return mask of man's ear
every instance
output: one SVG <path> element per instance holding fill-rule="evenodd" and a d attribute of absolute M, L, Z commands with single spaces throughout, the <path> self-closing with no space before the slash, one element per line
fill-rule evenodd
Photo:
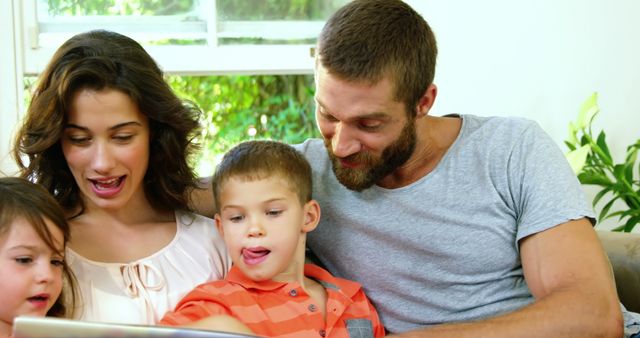
<path fill-rule="evenodd" d="M 321 213 L 319 203 L 315 200 L 311 200 L 305 204 L 303 208 L 304 217 L 304 221 L 302 227 L 302 232 L 304 233 L 309 232 L 315 229 L 319 222 Z"/>
<path fill-rule="evenodd" d="M 224 236 L 224 233 L 222 225 L 221 220 L 220 214 L 216 213 L 214 217 L 215 224 L 217 229 L 221 236 Z"/>
<path fill-rule="evenodd" d="M 435 101 L 437 94 L 437 89 L 436 85 L 432 83 L 428 87 L 424 93 L 418 101 L 416 108 L 416 118 L 420 118 L 426 116 L 432 107 Z"/>

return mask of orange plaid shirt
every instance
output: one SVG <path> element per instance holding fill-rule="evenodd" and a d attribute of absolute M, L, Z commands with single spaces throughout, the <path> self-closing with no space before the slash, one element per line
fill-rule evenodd
<path fill-rule="evenodd" d="M 229 315 L 235 317 L 249 327 L 255 334 L 270 337 L 318 337 L 322 338 L 347 337 L 383 337 L 385 333 L 376 311 L 369 301 L 358 283 L 334 277 L 329 272 L 315 265 L 306 264 L 304 273 L 308 277 L 321 283 L 327 290 L 326 323 L 318 306 L 310 296 L 304 291 L 299 283 L 288 283 L 272 281 L 255 282 L 245 277 L 239 269 L 233 266 L 225 280 L 208 282 L 197 287 L 183 298 L 178 304 L 175 311 L 168 312 L 159 323 L 165 325 L 182 325 L 214 315 Z"/>

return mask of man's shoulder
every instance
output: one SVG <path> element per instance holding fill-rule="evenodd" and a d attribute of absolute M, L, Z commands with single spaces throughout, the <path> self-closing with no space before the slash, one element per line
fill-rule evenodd
<path fill-rule="evenodd" d="M 519 132 L 531 128 L 539 127 L 536 121 L 524 117 L 504 116 L 481 116 L 466 114 L 468 115 L 460 115 L 466 128 L 472 129 L 507 130 Z"/>
<path fill-rule="evenodd" d="M 322 155 L 326 155 L 326 151 L 323 140 L 318 138 L 309 138 L 303 142 L 296 144 L 291 144 L 295 149 L 302 153 L 309 158 L 310 157 L 317 157 Z"/>
<path fill-rule="evenodd" d="M 503 147 L 520 142 L 527 136 L 533 136 L 533 139 L 544 134 L 544 132 L 537 122 L 530 119 L 519 117 L 487 116 L 462 115 L 463 125 L 461 135 L 461 140 L 468 140 L 468 144 L 484 147 L 490 145 L 494 145 Z"/>

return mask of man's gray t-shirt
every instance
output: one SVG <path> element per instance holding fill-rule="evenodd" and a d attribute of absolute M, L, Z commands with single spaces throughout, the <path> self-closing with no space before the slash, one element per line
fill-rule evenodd
<path fill-rule="evenodd" d="M 347 190 L 335 178 L 322 140 L 314 139 L 295 146 L 310 160 L 313 171 L 313 195 L 322 208 L 320 226 L 308 235 L 308 246 L 331 272 L 338 276 L 360 282 L 377 309 L 384 325 L 391 332 L 400 332 L 440 323 L 476 320 L 512 311 L 531 303 L 533 299 L 524 279 L 518 248 L 518 240 L 570 220 L 594 216 L 579 183 L 558 147 L 535 122 L 519 118 L 483 117 L 463 115 L 462 128 L 456 140 L 433 171 L 416 182 L 398 189 L 385 189 L 377 186 L 358 192 Z"/>

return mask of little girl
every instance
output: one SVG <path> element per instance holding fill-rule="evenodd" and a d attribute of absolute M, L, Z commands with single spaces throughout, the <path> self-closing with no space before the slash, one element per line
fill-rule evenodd
<path fill-rule="evenodd" d="M 21 315 L 68 317 L 75 304 L 74 279 L 64 260 L 65 245 L 69 238 L 69 227 L 63 212 L 56 202 L 45 189 L 24 179 L 12 177 L 1 177 L 0 183 L 0 337 L 11 337 L 14 318 Z M 63 296 L 63 283 L 69 292 Z"/>

